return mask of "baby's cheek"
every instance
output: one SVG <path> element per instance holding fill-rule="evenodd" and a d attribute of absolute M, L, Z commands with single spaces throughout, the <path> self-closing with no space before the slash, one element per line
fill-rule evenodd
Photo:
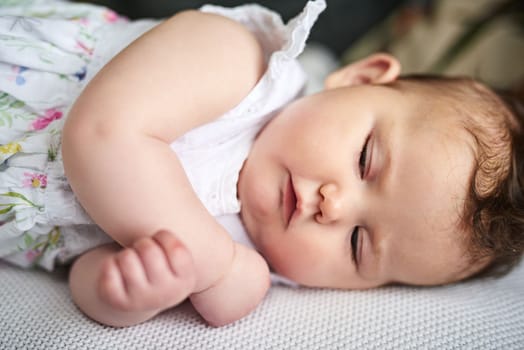
<path fill-rule="evenodd" d="M 286 233 L 281 233 L 276 234 L 274 232 L 270 235 L 266 235 L 266 237 L 271 236 L 271 239 L 264 241 L 263 254 L 271 267 L 274 271 L 288 278 L 300 283 L 304 281 L 308 281 L 312 271 L 311 266 L 315 265 L 313 255 L 309 252 L 301 251 L 298 245 L 285 238 Z"/>

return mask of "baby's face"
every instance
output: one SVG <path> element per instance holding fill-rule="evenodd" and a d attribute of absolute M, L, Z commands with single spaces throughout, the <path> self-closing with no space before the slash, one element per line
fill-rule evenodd
<path fill-rule="evenodd" d="M 260 133 L 242 170 L 238 187 L 242 208 L 241 215 L 253 242 L 275 271 L 304 285 L 310 286 L 357 289 L 373 287 L 394 282 L 425 285 L 444 283 L 460 279 L 471 273 L 462 243 L 465 234 L 458 226 L 473 166 L 473 153 L 465 137 L 443 118 L 435 117 L 441 113 L 449 113 L 427 98 L 416 93 L 407 94 L 391 87 L 376 85 L 363 85 L 330 90 L 298 100 L 282 112 Z"/>

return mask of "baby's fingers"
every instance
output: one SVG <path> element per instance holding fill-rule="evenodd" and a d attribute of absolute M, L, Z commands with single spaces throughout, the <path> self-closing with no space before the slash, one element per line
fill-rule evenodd
<path fill-rule="evenodd" d="M 123 310 L 127 309 L 129 306 L 129 300 L 124 282 L 114 258 L 113 256 L 104 262 L 101 269 L 101 273 L 98 288 L 98 292 L 101 298 L 110 305 L 118 309 Z"/>
<path fill-rule="evenodd" d="M 141 261 L 136 252 L 132 249 L 126 248 L 107 260 L 102 267 L 99 288 L 100 296 L 113 307 L 122 311 L 128 311 L 139 310 L 143 308 L 144 294 L 147 290 L 148 284 Z"/>
<path fill-rule="evenodd" d="M 149 238 L 144 238 L 135 243 L 134 247 L 142 263 L 146 278 L 151 285 L 161 285 L 168 279 L 172 272 L 163 250 L 156 241 L 148 237 Z"/>
<path fill-rule="evenodd" d="M 167 231 L 160 231 L 154 235 L 153 238 L 159 245 L 162 249 L 164 253 L 172 273 L 176 276 L 191 283 L 195 283 L 195 269 L 192 257 L 189 251 L 182 242 L 177 239 L 173 234 Z"/>
<path fill-rule="evenodd" d="M 132 298 L 139 298 L 143 292 L 148 288 L 148 282 L 142 261 L 135 250 L 130 248 L 126 248 L 117 254 L 115 259 L 122 278 L 127 295 Z"/>

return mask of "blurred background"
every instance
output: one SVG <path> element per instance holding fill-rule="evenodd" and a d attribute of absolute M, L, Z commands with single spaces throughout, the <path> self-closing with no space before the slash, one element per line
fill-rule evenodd
<path fill-rule="evenodd" d="M 328 6 L 318 21 L 311 35 L 313 41 L 322 42 L 328 45 L 335 53 L 340 54 L 354 41 L 364 33 L 372 26 L 382 20 L 404 1 L 402 0 L 327 0 Z M 152 17 L 157 18 L 166 17 L 184 9 L 195 9 L 209 3 L 222 6 L 231 7 L 254 2 L 274 10 L 280 14 L 286 21 L 300 12 L 307 0 L 180 0 L 92 0 L 92 2 L 108 6 L 114 10 L 131 18 Z"/>
<path fill-rule="evenodd" d="M 521 94 L 524 89 L 524 0 L 327 0 L 328 6 L 313 29 L 310 42 L 320 44 L 306 60 L 312 64 L 323 62 L 315 57 L 332 58 L 337 62 L 344 63 L 350 62 L 376 51 L 389 51 L 400 59 L 404 73 L 425 72 L 472 76 L 498 89 L 510 89 Z M 207 1 L 193 0 L 92 0 L 92 2 L 107 6 L 131 18 L 161 18 L 169 16 L 183 9 L 196 8 L 208 3 L 230 7 L 251 2 L 247 0 L 211 0 Z M 259 0 L 255 2 L 279 12 L 285 21 L 295 15 L 302 9 L 306 0 Z"/>

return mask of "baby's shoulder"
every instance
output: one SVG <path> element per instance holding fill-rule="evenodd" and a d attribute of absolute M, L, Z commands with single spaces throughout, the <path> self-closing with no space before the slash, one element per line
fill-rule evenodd
<path fill-rule="evenodd" d="M 221 60 L 225 58 L 230 61 L 232 67 L 236 67 L 239 72 L 245 69 L 252 71 L 254 68 L 262 74 L 264 67 L 264 55 L 258 38 L 243 24 L 233 19 L 223 15 L 215 13 L 196 10 L 186 10 L 178 13 L 169 19 L 166 23 L 168 27 L 183 27 L 190 28 L 193 33 L 192 38 L 199 39 L 214 51 L 215 54 L 209 57 L 210 60 Z"/>

